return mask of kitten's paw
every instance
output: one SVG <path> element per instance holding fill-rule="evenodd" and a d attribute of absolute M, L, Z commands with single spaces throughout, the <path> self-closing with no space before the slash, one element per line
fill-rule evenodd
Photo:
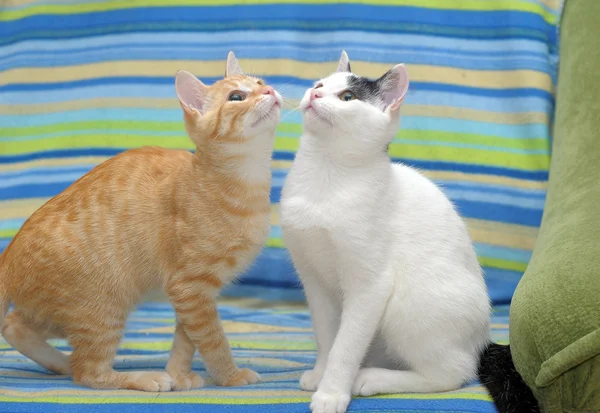
<path fill-rule="evenodd" d="M 352 394 L 356 396 L 370 396 L 380 393 L 377 389 L 381 387 L 379 383 L 381 376 L 377 373 L 375 369 L 364 368 L 360 370 L 354 382 L 352 390 Z"/>
<path fill-rule="evenodd" d="M 328 393 L 318 390 L 312 397 L 310 408 L 312 413 L 345 413 L 350 402 L 351 396 L 348 394 L 332 393 Z"/>
<path fill-rule="evenodd" d="M 227 382 L 223 385 L 232 387 L 241 386 L 258 383 L 260 380 L 260 375 L 252 370 L 245 368 L 243 368 L 238 370 L 237 374 L 234 376 Z"/>
<path fill-rule="evenodd" d="M 300 379 L 300 389 L 307 391 L 316 391 L 320 382 L 322 378 L 323 372 L 314 369 L 312 370 L 305 371 L 302 375 Z"/>
<path fill-rule="evenodd" d="M 165 372 L 159 372 L 146 371 L 142 372 L 132 372 L 126 383 L 125 388 L 151 392 L 162 392 L 171 391 L 174 385 L 174 381 L 170 375 Z"/>
<path fill-rule="evenodd" d="M 204 386 L 204 380 L 197 374 L 193 372 L 188 373 L 180 373 L 176 375 L 172 375 L 174 382 L 173 390 L 178 391 L 186 391 L 191 389 L 200 388 Z"/>

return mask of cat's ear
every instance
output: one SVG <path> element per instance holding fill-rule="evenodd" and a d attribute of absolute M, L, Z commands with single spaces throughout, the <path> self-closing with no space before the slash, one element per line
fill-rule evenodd
<path fill-rule="evenodd" d="M 242 75 L 243 73 L 238 61 L 233 52 L 234 51 L 230 51 L 228 55 L 226 67 L 225 77 L 227 77 L 235 75 Z"/>
<path fill-rule="evenodd" d="M 349 58 L 346 52 L 342 50 L 341 56 L 339 60 L 338 65 L 336 72 L 351 72 L 351 70 Z"/>
<path fill-rule="evenodd" d="M 405 66 L 402 64 L 398 64 L 381 77 L 378 81 L 380 96 L 384 103 L 386 108 L 388 108 L 393 112 L 399 109 L 403 102 L 409 86 L 409 82 L 408 73 Z"/>
<path fill-rule="evenodd" d="M 205 111 L 206 95 L 208 87 L 201 82 L 196 76 L 184 70 L 179 70 L 176 75 L 176 93 L 182 107 L 186 115 L 193 116 L 197 114 L 201 114 Z"/>

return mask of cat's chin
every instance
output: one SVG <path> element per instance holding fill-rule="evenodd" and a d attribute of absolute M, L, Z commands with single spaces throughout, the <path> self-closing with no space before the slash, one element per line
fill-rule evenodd
<path fill-rule="evenodd" d="M 314 123 L 318 124 L 322 126 L 333 127 L 332 122 L 321 112 L 317 109 L 312 106 L 308 106 L 307 108 L 303 110 L 304 122 L 307 123 Z"/>
<path fill-rule="evenodd" d="M 279 121 L 280 117 L 280 104 L 276 101 L 271 108 L 267 112 L 262 114 L 255 120 L 250 123 L 249 128 L 253 132 L 257 133 L 265 131 L 269 131 L 276 127 Z"/>

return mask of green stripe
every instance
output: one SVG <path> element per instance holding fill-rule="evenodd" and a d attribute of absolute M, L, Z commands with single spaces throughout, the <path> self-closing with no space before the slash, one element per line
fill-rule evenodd
<path fill-rule="evenodd" d="M 389 153 L 392 157 L 428 161 L 442 161 L 467 164 L 477 164 L 530 171 L 548 171 L 550 156 L 545 154 L 540 155 L 530 154 L 521 154 L 492 151 L 482 149 L 468 148 L 439 147 L 414 144 L 394 143 L 390 145 Z"/>
<path fill-rule="evenodd" d="M 532 171 L 548 170 L 550 156 L 546 154 L 524 154 L 501 152 L 485 149 L 445 147 L 403 143 L 391 143 L 389 152 L 392 157 L 425 160 L 443 161 L 468 164 L 473 163 Z M 172 149 L 193 149 L 193 144 L 184 134 L 154 136 L 110 133 L 112 134 L 90 134 L 55 137 L 38 140 L 18 142 L 4 142 L 2 152 L 5 156 L 50 150 L 76 148 L 135 148 L 150 145 L 155 145 Z M 296 151 L 299 146 L 299 139 L 277 136 L 275 142 L 274 149 L 278 151 Z"/>
<path fill-rule="evenodd" d="M 18 231 L 18 229 L 2 229 L 4 230 L 0 230 L 0 238 L 11 238 L 15 236 Z"/>
<path fill-rule="evenodd" d="M 401 129 L 393 143 L 403 143 L 400 141 L 404 139 L 413 140 L 421 140 L 425 142 L 429 142 L 436 141 L 440 142 L 457 143 L 469 145 L 483 145 L 501 149 L 541 150 L 550 150 L 550 145 L 547 138 L 543 137 L 526 139 L 512 139 L 486 135 L 465 133 L 447 132 L 436 130 L 429 130 Z"/>
<path fill-rule="evenodd" d="M 73 131 L 98 130 L 106 130 L 108 134 L 113 129 L 118 129 L 136 131 L 165 131 L 186 133 L 183 122 L 168 122 L 146 121 L 124 120 L 95 120 L 93 121 L 82 121 L 66 123 L 59 123 L 47 125 L 2 128 L 2 136 L 23 137 L 41 135 L 46 135 L 54 133 L 61 133 Z"/>
<path fill-rule="evenodd" d="M 84 132 L 88 130 L 96 132 L 106 130 L 107 135 L 114 134 L 114 130 L 129 131 L 138 135 L 142 135 L 146 132 L 172 133 L 185 136 L 185 129 L 182 122 L 135 121 L 130 120 L 117 120 L 113 121 L 85 121 L 36 126 L 3 128 L 2 135 L 16 137 L 32 137 L 28 142 L 41 141 L 52 138 L 44 137 L 53 134 L 66 134 L 70 132 Z M 402 129 L 397 133 L 394 143 L 403 143 L 402 140 L 421 140 L 425 142 L 430 142 L 434 141 L 441 142 L 480 145 L 501 149 L 543 150 L 550 150 L 550 144 L 545 137 L 525 139 L 511 139 L 488 135 L 448 132 L 436 130 Z M 279 124 L 276 132 L 301 136 L 303 129 L 302 124 L 288 123 Z M 286 145 L 296 149 L 297 145 L 290 143 Z M 14 141 L 15 144 L 23 143 L 27 141 Z"/>
<path fill-rule="evenodd" d="M 108 147 L 129 149 L 152 145 L 156 145 L 170 149 L 193 149 L 194 145 L 185 134 L 152 136 L 133 134 L 117 134 L 113 132 L 105 134 L 88 134 L 52 137 L 36 140 L 27 141 L 7 142 L 2 142 L 2 155 L 14 155 L 41 151 L 62 149 L 85 148 L 104 148 Z M 298 138 L 277 137 L 275 141 L 275 150 L 297 150 L 299 143 Z"/>
<path fill-rule="evenodd" d="M 527 263 L 511 261 L 502 259 L 479 256 L 478 258 L 481 265 L 487 267 L 503 269 L 510 270 L 523 273 L 526 269 L 528 264 Z"/>
<path fill-rule="evenodd" d="M 50 150 L 78 148 L 104 148 L 108 147 L 121 148 L 133 148 L 151 145 L 157 145 L 167 148 L 193 148 L 193 144 L 186 135 L 167 135 L 155 136 L 107 133 L 108 134 L 91 134 L 64 136 L 46 138 L 39 140 L 16 142 L 2 142 L 2 155 L 11 155 Z"/>
<path fill-rule="evenodd" d="M 79 132 L 105 130 L 109 133 L 115 129 L 126 130 L 139 133 L 148 131 L 157 132 L 168 132 L 185 134 L 185 130 L 184 123 L 180 121 L 152 121 L 120 120 L 90 120 L 65 123 L 56 123 L 47 125 L 43 125 L 16 127 L 2 128 L 2 136 L 21 137 L 30 137 L 34 140 L 39 137 L 40 141 L 46 135 L 79 131 Z M 299 137 L 303 130 L 302 125 L 293 123 L 280 123 L 277 128 L 278 131 L 284 133 L 296 133 Z"/>
<path fill-rule="evenodd" d="M 548 23 L 555 24 L 557 20 L 556 13 L 546 9 L 541 5 L 529 2 L 524 2 L 520 0 L 497 0 L 493 1 L 477 0 L 465 0 L 450 3 L 446 0 L 312 0 L 281 0 L 276 2 L 272 0 L 246 0 L 242 4 L 249 5 L 292 3 L 296 4 L 317 5 L 342 3 L 346 4 L 350 3 L 365 4 L 376 6 L 409 6 L 444 10 L 451 9 L 466 11 L 516 11 L 533 13 L 541 15 Z M 75 4 L 56 4 L 34 5 L 26 8 L 15 10 L 4 10 L 0 16 L 0 21 L 11 21 L 38 14 L 70 15 L 147 7 L 210 6 L 240 5 L 240 0 L 204 0 L 200 2 L 196 0 L 129 0 L 125 2 L 121 0 Z"/>

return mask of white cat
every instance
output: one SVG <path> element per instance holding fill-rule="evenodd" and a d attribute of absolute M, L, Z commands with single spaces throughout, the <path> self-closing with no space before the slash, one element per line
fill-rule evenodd
<path fill-rule="evenodd" d="M 302 389 L 317 392 L 312 396 L 311 411 L 315 413 L 344 413 L 353 394 L 367 396 L 381 393 L 453 391 L 476 377 L 480 354 L 489 344 L 490 304 L 481 269 L 465 225 L 448 199 L 436 185 L 413 168 L 390 162 L 386 149 L 399 127 L 400 108 L 408 88 L 408 75 L 404 65 L 397 65 L 377 80 L 373 81 L 351 74 L 348 56 L 343 52 L 336 73 L 318 82 L 305 93 L 300 105 L 304 118 L 304 130 L 299 149 L 283 190 L 281 208 L 283 236 L 306 292 L 316 335 L 318 354 L 314 369 L 303 374 L 300 383 Z"/>

